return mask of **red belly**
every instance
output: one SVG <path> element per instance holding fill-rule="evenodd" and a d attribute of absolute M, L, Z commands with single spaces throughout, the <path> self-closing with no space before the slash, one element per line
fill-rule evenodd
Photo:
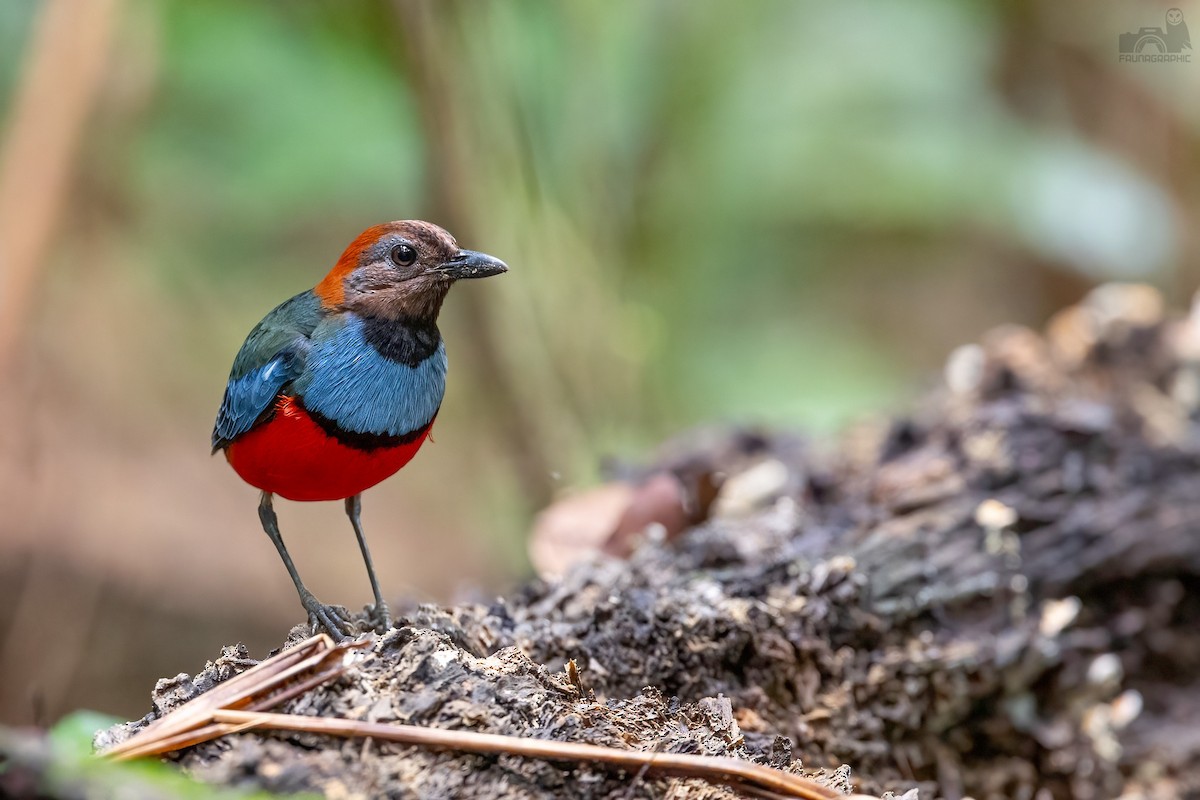
<path fill-rule="evenodd" d="M 368 489 L 395 473 L 413 457 L 426 439 L 432 422 L 410 443 L 366 451 L 347 446 L 331 437 L 291 398 L 282 398 L 274 418 L 236 439 L 226 450 L 227 460 L 242 479 L 261 490 L 299 501 L 318 501 L 344 499 Z"/>

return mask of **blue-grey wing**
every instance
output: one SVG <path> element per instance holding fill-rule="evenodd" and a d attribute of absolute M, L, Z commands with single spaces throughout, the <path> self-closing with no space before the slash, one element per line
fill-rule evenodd
<path fill-rule="evenodd" d="M 276 401 L 303 372 L 310 343 L 309 337 L 320 319 L 319 302 L 310 291 L 292 298 L 269 313 L 250 333 L 234 361 L 212 434 L 213 451 L 226 447 L 236 438 L 273 415 Z"/>
<path fill-rule="evenodd" d="M 216 420 L 212 436 L 213 451 L 226 447 L 232 440 L 248 431 L 261 421 L 265 421 L 273 413 L 276 400 L 288 384 L 298 376 L 296 353 L 282 352 L 265 364 L 237 378 L 230 377 Z"/>

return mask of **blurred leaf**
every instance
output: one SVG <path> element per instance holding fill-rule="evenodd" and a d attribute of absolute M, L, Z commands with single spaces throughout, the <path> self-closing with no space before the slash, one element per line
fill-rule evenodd
<path fill-rule="evenodd" d="M 65 717 L 45 736 L 0 728 L 0 757 L 8 771 L 22 770 L 38 777 L 39 794 L 48 798 L 100 800 L 104 798 L 138 798 L 142 800 L 268 800 L 276 795 L 264 792 L 219 788 L 192 780 L 173 767 L 156 759 L 122 762 L 109 761 L 93 755 L 91 743 L 94 733 L 117 722 L 115 718 L 92 711 L 77 711 Z M 315 795 L 288 795 L 292 797 L 315 797 Z"/>
<path fill-rule="evenodd" d="M 0 109 L 6 108 L 20 71 L 21 60 L 25 53 L 25 44 L 33 27 L 35 15 L 38 5 L 32 2 L 0 2 Z M 5 120 L 4 114 L 0 114 L 0 123 Z"/>
<path fill-rule="evenodd" d="M 116 717 L 89 710 L 78 710 L 63 717 L 48 732 L 49 741 L 58 754 L 64 758 L 82 758 L 93 754 L 92 742 L 96 733 L 125 721 Z"/>
<path fill-rule="evenodd" d="M 213 275 L 255 263 L 258 269 L 304 266 L 313 281 L 325 265 L 308 252 L 314 231 L 332 231 L 346 239 L 369 222 L 414 215 L 420 204 L 421 152 L 419 125 L 404 87 L 383 55 L 326 28 L 319 17 L 273 12 L 270 7 L 227 2 L 169 4 L 162 7 L 163 63 L 153 112 L 134 152 L 140 204 L 147 212 L 143 233 L 164 271 L 181 271 L 200 266 Z"/>

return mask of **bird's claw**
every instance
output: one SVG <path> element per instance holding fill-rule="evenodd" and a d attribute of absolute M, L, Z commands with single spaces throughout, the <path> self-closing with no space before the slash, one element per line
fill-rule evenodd
<path fill-rule="evenodd" d="M 383 633 L 390 629 L 392 624 L 392 620 L 389 609 L 386 603 L 382 601 L 376 604 L 365 607 L 367 621 L 374 630 L 379 633 Z"/>
<path fill-rule="evenodd" d="M 335 642 L 340 642 L 353 635 L 355 632 L 347 611 L 343 607 L 325 605 L 319 602 L 315 596 L 309 594 L 301 598 L 302 602 L 309 615 L 309 621 L 315 634 L 318 629 L 323 628 Z"/>

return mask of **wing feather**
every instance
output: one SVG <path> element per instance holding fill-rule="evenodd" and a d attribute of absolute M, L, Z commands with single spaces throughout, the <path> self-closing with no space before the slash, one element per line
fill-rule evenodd
<path fill-rule="evenodd" d="M 319 300 L 309 291 L 293 297 L 269 313 L 250 333 L 234 361 L 212 434 L 213 452 L 226 447 L 235 439 L 271 417 L 274 413 L 276 401 L 303 372 L 310 345 L 310 337 L 321 317 Z"/>

